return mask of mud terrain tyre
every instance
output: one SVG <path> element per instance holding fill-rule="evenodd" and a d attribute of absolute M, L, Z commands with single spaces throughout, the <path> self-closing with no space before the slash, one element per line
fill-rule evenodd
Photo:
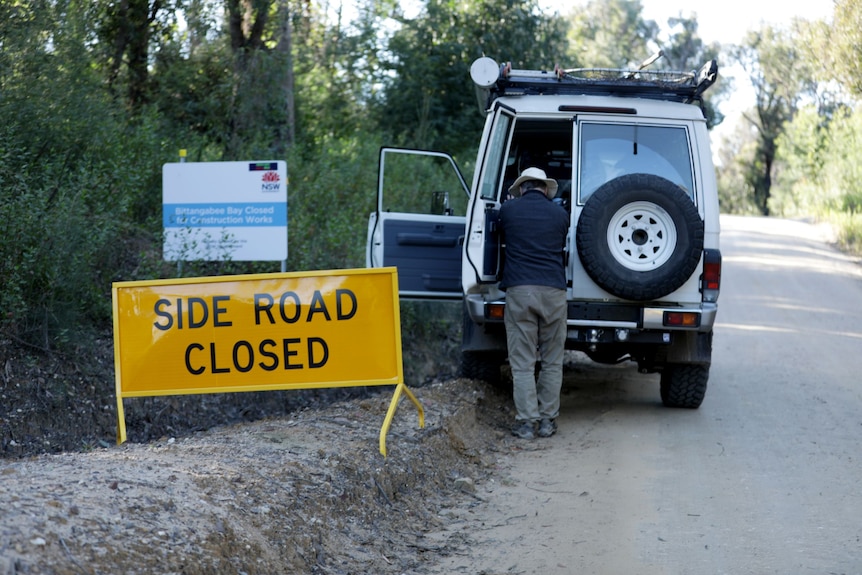
<path fill-rule="evenodd" d="M 709 374 L 709 366 L 688 364 L 673 364 L 665 367 L 661 373 L 660 386 L 661 399 L 664 405 L 668 407 L 696 409 L 701 405 L 705 396 Z"/>
<path fill-rule="evenodd" d="M 499 352 L 475 351 L 464 351 L 461 355 L 461 361 L 459 371 L 460 376 L 466 378 L 480 380 L 484 381 L 495 386 L 499 386 L 502 382 L 501 367 L 505 360 L 505 356 Z"/>
<path fill-rule="evenodd" d="M 689 279 L 700 261 L 704 239 L 704 225 L 693 202 L 683 189 L 666 179 L 650 174 L 629 174 L 614 179 L 599 187 L 588 199 L 580 215 L 576 232 L 576 243 L 579 256 L 585 270 L 597 285 L 614 296 L 635 301 L 654 300 L 675 291 Z"/>

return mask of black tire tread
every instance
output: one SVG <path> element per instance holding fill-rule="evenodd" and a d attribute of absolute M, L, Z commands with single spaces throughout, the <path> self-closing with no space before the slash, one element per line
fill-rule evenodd
<path fill-rule="evenodd" d="M 677 408 L 698 409 L 702 403 L 706 393 L 709 374 L 709 366 L 693 364 L 667 365 L 662 372 L 660 384 L 662 401 L 665 406 Z"/>
<path fill-rule="evenodd" d="M 503 360 L 499 353 L 489 352 L 485 352 L 463 351 L 461 357 L 459 372 L 459 376 L 469 379 L 481 380 L 494 385 L 499 385 L 502 379 L 501 372 L 501 367 Z"/>

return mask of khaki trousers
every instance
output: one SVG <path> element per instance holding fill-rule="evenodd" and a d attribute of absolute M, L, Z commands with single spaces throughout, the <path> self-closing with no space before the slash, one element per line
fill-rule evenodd
<path fill-rule="evenodd" d="M 559 414 L 562 368 L 565 345 L 567 310 L 566 291 L 546 286 L 528 286 L 512 286 L 507 289 L 505 317 L 509 360 L 513 378 L 513 394 L 517 420 L 537 421 L 543 418 L 556 418 Z M 535 369 L 537 358 L 541 360 L 541 370 L 536 378 Z"/>

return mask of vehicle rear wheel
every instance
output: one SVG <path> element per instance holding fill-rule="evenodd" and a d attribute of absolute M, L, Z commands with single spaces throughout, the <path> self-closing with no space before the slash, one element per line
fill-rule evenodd
<path fill-rule="evenodd" d="M 470 379 L 482 380 L 496 386 L 500 385 L 502 381 L 501 368 L 505 360 L 505 356 L 499 352 L 477 351 L 463 351 L 461 355 L 461 360 L 459 372 L 461 376 Z"/>
<path fill-rule="evenodd" d="M 703 249 L 704 225 L 693 202 L 683 189 L 666 179 L 650 174 L 629 174 L 612 180 L 598 188 L 587 201 L 580 215 L 576 232 L 577 250 L 585 271 L 601 288 L 618 297 L 636 301 L 653 300 L 669 294 L 683 285 L 696 270 Z"/>
<path fill-rule="evenodd" d="M 705 396 L 709 374 L 709 366 L 705 365 L 685 364 L 672 364 L 667 366 L 661 371 L 660 388 L 661 398 L 664 405 L 670 407 L 696 409 L 701 405 Z"/>

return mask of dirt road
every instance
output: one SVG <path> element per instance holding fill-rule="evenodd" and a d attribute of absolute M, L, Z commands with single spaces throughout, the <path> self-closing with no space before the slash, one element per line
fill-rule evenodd
<path fill-rule="evenodd" d="M 474 509 L 460 528 L 472 536 L 471 553 L 446 559 L 436 573 L 527 574 L 741 574 L 862 573 L 862 447 L 862 267 L 824 244 L 819 229 L 799 223 L 728 217 L 722 226 L 723 277 L 711 375 L 706 399 L 699 411 L 670 410 L 660 407 L 657 376 L 640 376 L 630 364 L 611 368 L 581 364 L 567 374 L 558 436 L 524 445 L 523 450 L 501 458 L 499 474 L 478 492 L 489 504 Z"/>
<path fill-rule="evenodd" d="M 829 248 L 813 226 L 764 219 L 724 218 L 722 236 L 723 280 L 709 391 L 699 411 L 661 408 L 657 375 L 640 376 L 633 365 L 598 366 L 572 354 L 567 367 L 559 434 L 549 439 L 526 442 L 510 437 L 511 400 L 474 381 L 453 380 L 413 389 L 426 409 L 426 428 L 419 429 L 411 405 L 402 403 L 388 440 L 389 458 L 377 454 L 379 427 L 388 406 L 388 393 L 274 419 L 225 427 L 185 437 L 19 460 L 0 460 L 0 574 L 288 574 L 655 575 L 862 574 L 862 454 L 858 443 L 862 427 L 862 273 L 858 264 Z"/>

